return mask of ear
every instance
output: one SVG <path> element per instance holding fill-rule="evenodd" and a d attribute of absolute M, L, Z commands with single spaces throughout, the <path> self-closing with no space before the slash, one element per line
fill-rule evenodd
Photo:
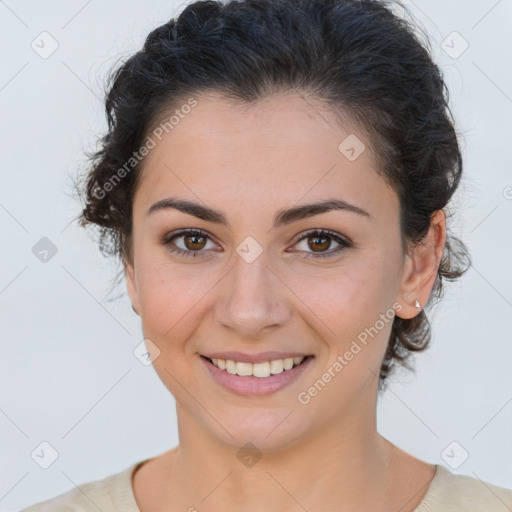
<path fill-rule="evenodd" d="M 132 303 L 132 307 L 136 314 L 140 316 L 140 309 L 137 290 L 135 275 L 134 266 L 133 261 L 129 261 L 128 259 L 124 259 L 123 264 L 124 262 L 125 275 L 128 294 Z"/>
<path fill-rule="evenodd" d="M 430 230 L 420 244 L 414 246 L 405 257 L 397 301 L 401 304 L 402 308 L 396 315 L 404 319 L 414 318 L 421 310 L 415 306 L 416 299 L 422 308 L 427 302 L 433 287 L 443 253 L 446 239 L 446 218 L 443 210 L 436 210 L 431 216 Z"/>

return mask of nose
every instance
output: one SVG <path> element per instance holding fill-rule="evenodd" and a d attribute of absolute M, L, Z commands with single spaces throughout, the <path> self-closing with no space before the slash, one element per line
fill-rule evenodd
<path fill-rule="evenodd" d="M 292 308 L 288 296 L 289 292 L 285 284 L 278 277 L 275 270 L 269 267 L 265 251 L 254 261 L 248 262 L 237 254 L 234 260 L 233 267 L 224 280 L 219 290 L 219 299 L 216 305 L 216 321 L 223 326 L 232 329 L 239 338 L 256 338 L 270 330 L 277 329 L 288 321 L 292 314 Z"/>

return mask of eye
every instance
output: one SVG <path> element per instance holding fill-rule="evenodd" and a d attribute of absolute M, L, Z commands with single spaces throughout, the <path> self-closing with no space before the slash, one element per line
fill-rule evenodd
<path fill-rule="evenodd" d="M 168 249 L 171 252 L 188 257 L 196 257 L 197 253 L 204 252 L 202 249 L 207 248 L 207 243 L 209 240 L 213 245 L 214 247 L 218 247 L 210 240 L 210 236 L 204 231 L 195 229 L 196 230 L 182 230 L 178 232 L 175 232 L 165 237 L 165 238 L 162 242 Z"/>
<path fill-rule="evenodd" d="M 341 251 L 352 246 L 351 242 L 334 232 L 323 229 L 318 229 L 305 233 L 298 241 L 298 243 L 304 241 L 308 248 L 312 249 L 313 252 L 308 252 L 309 255 L 313 254 L 313 256 L 304 256 L 307 258 L 313 258 L 313 259 L 325 257 L 331 257 L 338 254 Z M 339 245 L 333 249 L 335 250 L 326 251 L 331 247 L 333 241 Z"/>
<path fill-rule="evenodd" d="M 196 229 L 192 230 L 183 230 L 172 233 L 164 238 L 162 242 L 167 248 L 171 252 L 187 257 L 195 257 L 205 249 L 212 248 L 216 250 L 218 246 L 212 242 L 209 234 L 201 230 Z M 310 255 L 305 257 L 314 259 L 324 257 L 330 257 L 335 255 L 344 249 L 352 246 L 351 242 L 345 239 L 336 233 L 325 229 L 317 229 L 305 233 L 297 242 L 295 246 L 301 242 L 305 241 L 306 246 L 313 251 L 307 253 Z M 333 250 L 329 250 L 332 245 L 332 240 L 338 245 Z M 213 247 L 208 247 L 208 242 L 212 243 Z"/>

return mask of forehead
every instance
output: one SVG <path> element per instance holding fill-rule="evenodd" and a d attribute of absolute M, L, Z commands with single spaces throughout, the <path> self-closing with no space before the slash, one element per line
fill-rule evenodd
<path fill-rule="evenodd" d="M 219 94 L 211 93 L 194 96 L 197 105 L 183 110 L 177 121 L 157 138 L 153 135 L 156 144 L 146 158 L 135 201 L 144 204 L 157 201 L 169 195 L 202 201 L 225 210 L 228 205 L 246 209 L 261 206 L 280 208 L 285 204 L 291 206 L 302 201 L 308 202 L 338 196 L 365 209 L 374 211 L 387 205 L 391 208 L 397 207 L 397 197 L 379 174 L 378 162 L 365 135 L 349 123 L 337 123 L 334 114 L 318 101 L 296 93 L 279 93 L 251 103 L 227 99 Z M 163 120 L 169 119 L 169 115 L 165 114 Z"/>

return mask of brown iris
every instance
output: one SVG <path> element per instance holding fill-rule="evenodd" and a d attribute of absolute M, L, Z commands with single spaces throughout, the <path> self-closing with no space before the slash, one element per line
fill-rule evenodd
<path fill-rule="evenodd" d="M 193 234 L 192 235 L 184 236 L 183 237 L 185 245 L 189 250 L 199 250 L 203 248 L 206 244 L 206 237 L 201 235 Z M 192 240 L 191 244 L 188 243 L 189 240 Z"/>
<path fill-rule="evenodd" d="M 308 238 L 308 246 L 312 249 L 314 249 L 313 245 L 320 245 L 320 251 L 324 251 L 328 249 L 330 247 L 331 243 L 331 237 L 323 235 L 313 235 L 309 237 Z M 316 241 L 312 243 L 310 241 L 311 239 Z M 317 241 L 322 241 L 320 242 L 315 242 Z"/>

